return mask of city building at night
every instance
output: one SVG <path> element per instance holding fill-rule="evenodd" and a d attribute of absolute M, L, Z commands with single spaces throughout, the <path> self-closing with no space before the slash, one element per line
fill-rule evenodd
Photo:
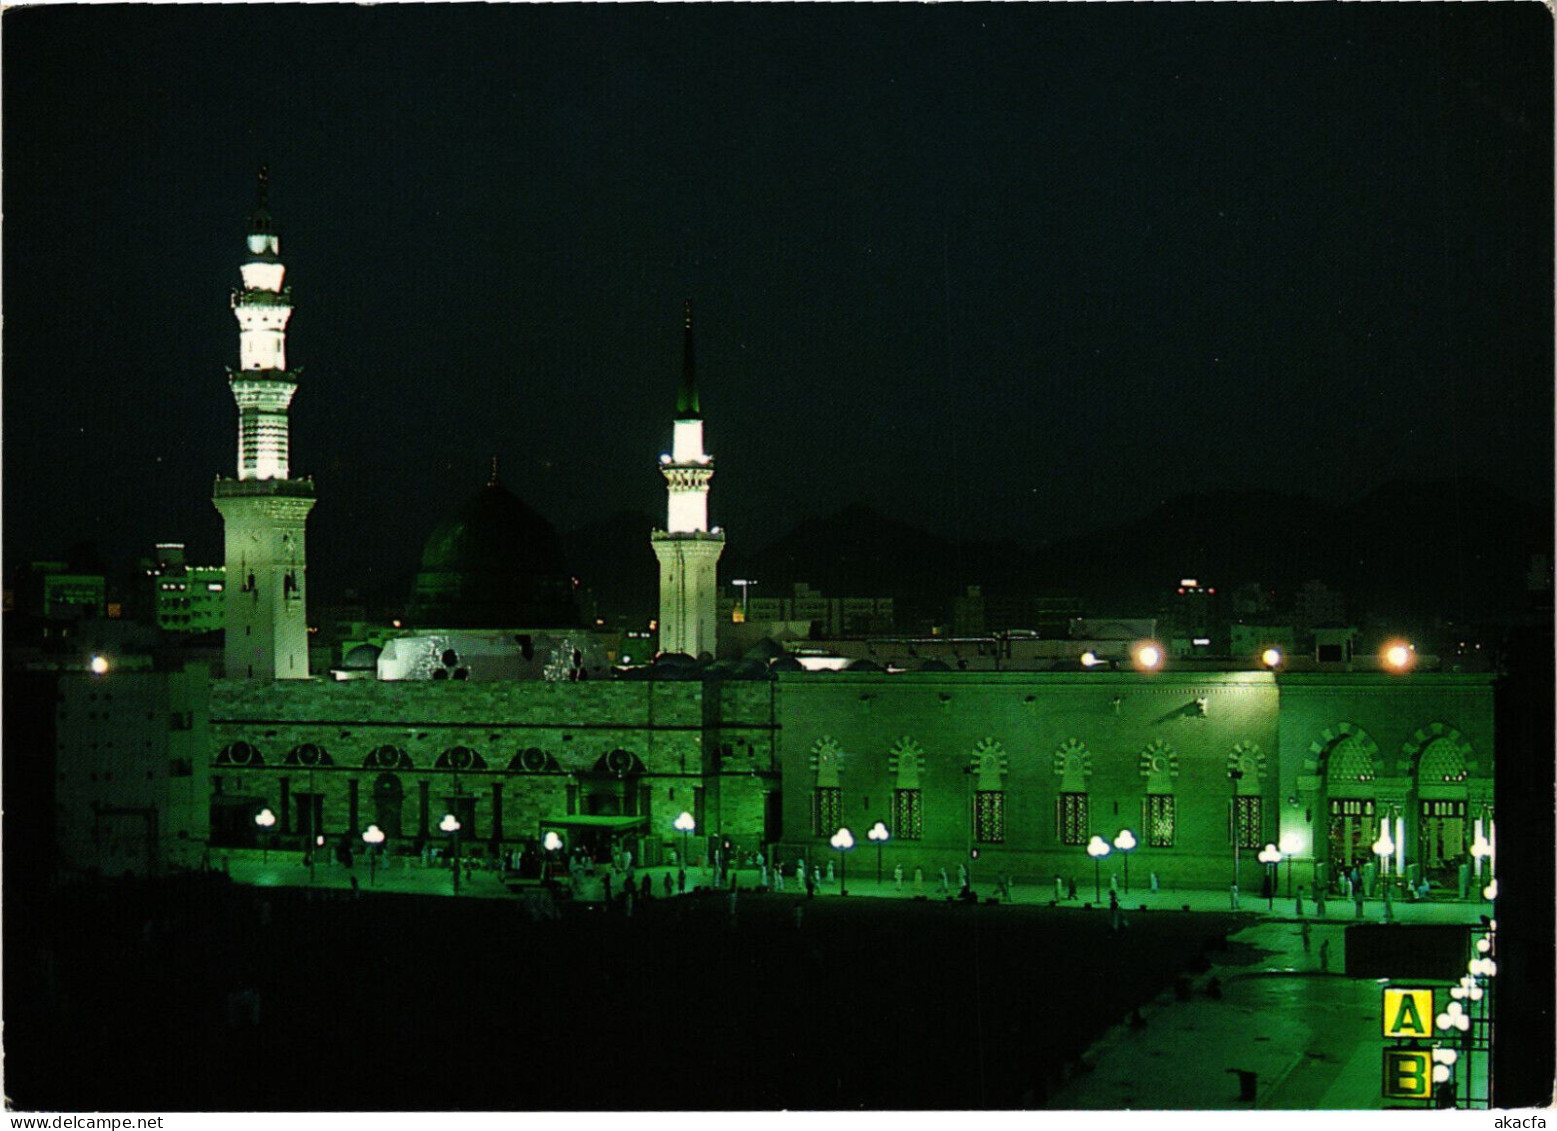
<path fill-rule="evenodd" d="M 1278 843 L 1301 883 L 1328 883 L 1345 870 L 1402 875 L 1463 895 L 1473 878 L 1468 846 L 1493 834 L 1492 676 L 1416 669 L 1415 653 L 1358 658 L 1319 639 L 1312 662 L 1271 651 L 1242 663 L 1172 660 L 1149 619 L 1072 619 L 1069 637 L 865 638 L 786 650 L 770 641 L 717 663 L 717 567 L 725 535 L 707 521 L 712 459 L 704 449 L 689 304 L 672 450 L 660 458 L 668 496 L 666 527 L 651 536 L 660 567 L 660 662 L 616 670 L 614 647 L 579 624 L 573 585 L 551 526 L 493 477 L 426 541 L 404 629 L 346 649 L 339 669 L 308 672 L 303 524 L 314 499 L 312 482 L 291 478 L 286 412 L 297 382 L 283 351 L 290 300 L 262 181 L 238 295 L 242 368 L 229 379 L 240 408 L 239 476 L 216 484 L 227 530 L 226 673 L 197 694 L 204 670 L 65 678 L 58 707 L 67 866 L 81 867 L 110 813 L 160 814 L 140 841 L 111 833 L 98 867 L 186 867 L 195 841 L 227 849 L 266 844 L 307 851 L 378 825 L 390 853 L 417 853 L 441 839 L 440 818 L 455 814 L 467 853 L 496 860 L 539 845 L 548 830 L 596 853 L 627 846 L 646 864 L 667 861 L 679 840 L 675 817 L 691 813 L 700 844 L 819 862 L 839 827 L 883 825 L 894 862 L 933 876 L 967 862 L 976 877 L 1076 878 L 1095 836 L 1137 845 L 1107 863 L 1169 884 L 1203 888 L 1253 882 L 1253 853 Z M 805 590 L 752 612 L 748 581 L 740 630 L 764 619 L 834 621 L 848 612 Z M 118 735 L 124 717 L 97 704 L 132 677 L 141 693 L 188 705 L 136 714 L 138 742 Z M 128 741 L 145 768 L 90 768 Z M 187 819 L 189 789 L 206 791 L 207 820 Z M 261 831 L 253 817 L 268 808 L 278 820 Z M 875 599 L 861 615 L 891 617 Z"/>

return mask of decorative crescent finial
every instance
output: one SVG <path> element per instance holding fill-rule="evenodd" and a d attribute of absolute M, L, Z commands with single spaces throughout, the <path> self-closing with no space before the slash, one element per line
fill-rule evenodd
<path fill-rule="evenodd" d="M 261 164 L 258 170 L 257 177 L 257 186 L 258 208 L 263 209 L 267 208 L 268 186 L 268 165 Z"/>
<path fill-rule="evenodd" d="M 690 330 L 692 327 L 692 304 L 690 298 L 684 299 L 684 324 L 686 329 Z"/>
<path fill-rule="evenodd" d="M 498 484 L 498 457 L 494 454 L 491 458 L 491 471 L 489 481 L 487 485 L 495 488 Z"/>

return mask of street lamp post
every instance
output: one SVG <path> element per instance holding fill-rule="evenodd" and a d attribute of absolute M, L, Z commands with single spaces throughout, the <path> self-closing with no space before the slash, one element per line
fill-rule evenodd
<path fill-rule="evenodd" d="M 1113 838 L 1112 846 L 1124 855 L 1125 894 L 1129 894 L 1130 889 L 1129 874 L 1129 853 L 1136 847 L 1138 843 L 1131 830 L 1127 828 L 1122 830 Z"/>
<path fill-rule="evenodd" d="M 269 839 L 263 835 L 269 833 L 276 822 L 276 815 L 267 806 L 254 816 L 254 822 L 262 831 L 262 862 L 268 864 L 268 857 Z"/>
<path fill-rule="evenodd" d="M 878 889 L 882 881 L 882 849 L 885 843 L 890 837 L 890 833 L 883 822 L 877 821 L 867 833 L 867 838 L 874 842 L 877 848 L 877 879 Z"/>
<path fill-rule="evenodd" d="M 1293 878 L 1293 859 L 1301 845 L 1301 839 L 1297 834 L 1289 833 L 1281 838 L 1279 848 L 1285 857 L 1288 867 L 1287 898 L 1292 898 Z"/>
<path fill-rule="evenodd" d="M 846 827 L 840 827 L 830 839 L 830 845 L 840 853 L 840 896 L 847 896 L 846 879 L 846 853 L 854 848 L 855 844 L 854 838 L 850 830 Z"/>
<path fill-rule="evenodd" d="M 1100 860 L 1111 852 L 1110 844 L 1100 836 L 1093 835 L 1085 851 L 1094 859 L 1095 869 L 1095 901 L 1101 903 Z"/>
<path fill-rule="evenodd" d="M 1382 895 L 1384 889 L 1388 889 L 1389 881 L 1389 856 L 1395 852 L 1395 845 L 1391 837 L 1386 816 L 1379 838 L 1372 844 L 1372 850 L 1378 858 L 1380 871 L 1379 875 Z"/>
<path fill-rule="evenodd" d="M 453 866 L 453 888 L 455 896 L 460 893 L 459 840 L 459 832 L 462 826 L 459 820 L 451 813 L 446 813 L 440 822 L 439 829 L 450 834 L 452 847 L 451 852 L 451 858 Z"/>
<path fill-rule="evenodd" d="M 1258 854 L 1258 860 L 1267 866 L 1267 879 L 1268 911 L 1273 911 L 1274 895 L 1278 880 L 1277 873 L 1283 854 L 1274 844 L 1267 844 Z"/>
<path fill-rule="evenodd" d="M 379 849 L 386 839 L 386 834 L 375 824 L 371 824 L 363 833 L 362 838 L 367 846 L 366 854 L 370 865 L 370 886 L 374 886 L 376 875 L 376 861 Z"/>
<path fill-rule="evenodd" d="M 688 851 L 688 836 L 696 827 L 695 820 L 689 812 L 684 811 L 673 821 L 673 827 L 681 832 L 683 841 L 682 861 L 680 865 L 684 868 L 689 866 Z"/>

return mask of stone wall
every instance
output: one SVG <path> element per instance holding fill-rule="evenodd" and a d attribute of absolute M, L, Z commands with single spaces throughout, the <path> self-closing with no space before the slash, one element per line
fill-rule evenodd
<path fill-rule="evenodd" d="M 1259 798 L 1258 841 L 1277 841 L 1306 810 L 1292 803 L 1301 776 L 1312 777 L 1313 743 L 1343 719 L 1373 729 L 1401 764 L 1406 747 L 1430 739 L 1438 722 L 1487 755 L 1474 768 L 1469 790 L 1491 789 L 1491 693 L 1487 677 L 1422 674 L 1404 678 L 1370 674 L 1279 677 L 1264 672 L 1164 673 L 1105 672 L 1037 673 L 785 673 L 779 680 L 785 859 L 801 853 L 824 860 L 830 831 L 813 827 L 814 794 L 824 762 L 835 762 L 844 823 L 865 848 L 864 832 L 878 819 L 893 827 L 892 804 L 904 759 L 919 757 L 923 836 L 915 842 L 898 835 L 885 849 L 886 869 L 923 867 L 929 878 L 944 866 L 951 875 L 977 846 L 976 874 L 985 881 L 1002 872 L 1050 886 L 1057 873 L 1090 888 L 1094 866 L 1083 845 L 1061 842 L 1061 793 L 1086 793 L 1089 833 L 1109 839 L 1128 827 L 1140 843 L 1129 860 L 1133 880 L 1143 882 L 1154 870 L 1165 884 L 1223 887 L 1233 879 L 1232 817 L 1235 768 L 1244 774 L 1235 789 L 1245 798 Z M 970 844 L 975 790 L 1003 790 L 1004 842 Z M 1148 794 L 1173 797 L 1172 847 L 1149 844 Z M 1239 871 L 1246 891 L 1261 881 L 1253 851 L 1243 851 Z M 1124 865 L 1116 853 L 1101 866 L 1104 883 Z M 1301 856 L 1311 869 L 1312 829 L 1302 835 Z"/>

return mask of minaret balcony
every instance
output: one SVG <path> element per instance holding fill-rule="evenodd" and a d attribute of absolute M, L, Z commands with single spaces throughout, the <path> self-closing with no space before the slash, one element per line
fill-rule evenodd
<path fill-rule="evenodd" d="M 313 498 L 315 492 L 313 480 L 309 478 L 295 479 L 239 479 L 217 476 L 213 490 L 213 498 L 274 497 L 294 497 Z"/>

